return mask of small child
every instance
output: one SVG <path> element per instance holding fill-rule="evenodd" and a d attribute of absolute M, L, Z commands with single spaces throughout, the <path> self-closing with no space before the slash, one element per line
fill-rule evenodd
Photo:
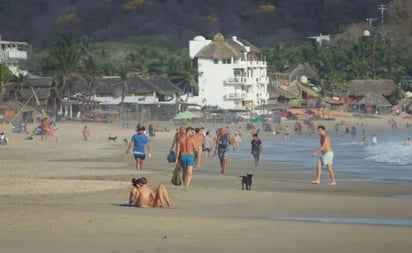
<path fill-rule="evenodd" d="M 83 130 L 82 131 L 82 136 L 84 141 L 87 141 L 89 136 L 90 136 L 90 133 L 87 127 L 88 126 L 84 126 Z"/>

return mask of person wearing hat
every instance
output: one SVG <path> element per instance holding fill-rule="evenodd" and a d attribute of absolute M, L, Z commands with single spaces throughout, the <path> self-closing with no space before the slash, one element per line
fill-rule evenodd
<path fill-rule="evenodd" d="M 126 154 L 128 154 L 133 144 L 133 151 L 134 157 L 136 161 L 136 169 L 137 171 L 141 171 L 143 166 L 143 160 L 145 159 L 146 155 L 146 150 L 148 153 L 150 158 L 151 156 L 151 150 L 150 141 L 148 137 L 145 133 L 145 126 L 141 126 L 137 129 L 137 133 L 133 135 L 127 149 L 126 150 Z"/>

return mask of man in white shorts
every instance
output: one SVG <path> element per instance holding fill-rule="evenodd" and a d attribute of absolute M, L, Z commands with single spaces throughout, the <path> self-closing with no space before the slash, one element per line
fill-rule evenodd
<path fill-rule="evenodd" d="M 322 165 L 326 165 L 328 171 L 331 179 L 331 181 L 327 184 L 332 186 L 336 185 L 336 182 L 332 165 L 333 163 L 333 151 L 332 151 L 330 138 L 327 134 L 324 126 L 321 125 L 317 127 L 317 128 L 320 138 L 320 143 L 321 147 L 313 152 L 312 151 L 312 156 L 316 156 L 318 153 L 322 152 L 322 156 L 318 162 L 317 164 L 317 168 L 316 179 L 311 183 L 314 184 L 320 184 L 321 173 Z"/>

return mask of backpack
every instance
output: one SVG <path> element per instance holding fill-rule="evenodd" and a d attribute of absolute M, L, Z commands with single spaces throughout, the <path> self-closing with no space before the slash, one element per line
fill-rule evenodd
<path fill-rule="evenodd" d="M 219 144 L 219 148 L 224 149 L 226 149 L 229 139 L 228 141 L 228 136 L 227 134 L 223 134 L 220 139 Z"/>

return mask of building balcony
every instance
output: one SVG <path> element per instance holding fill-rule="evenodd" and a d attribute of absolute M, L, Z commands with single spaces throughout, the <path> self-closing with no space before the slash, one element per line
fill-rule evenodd
<path fill-rule="evenodd" d="M 5 53 L 5 58 L 14 59 L 27 59 L 27 52 L 23 51 L 15 50 L 6 50 Z"/>
<path fill-rule="evenodd" d="M 267 67 L 267 65 L 266 61 L 247 61 L 247 66 L 250 67 Z"/>
<path fill-rule="evenodd" d="M 268 84 L 269 82 L 269 78 L 267 77 L 259 77 L 261 78 L 256 78 L 256 82 L 260 84 Z"/>
<path fill-rule="evenodd" d="M 230 93 L 225 95 L 225 99 L 228 100 L 242 100 L 246 98 L 247 96 L 247 94 L 243 92 L 239 92 L 237 93 Z"/>
<path fill-rule="evenodd" d="M 255 78 L 243 77 L 236 77 L 232 78 L 228 78 L 228 79 L 224 81 L 224 84 L 228 86 L 237 86 L 241 85 L 246 86 L 252 86 L 255 82 L 256 84 Z"/>
<path fill-rule="evenodd" d="M 228 86 L 235 85 L 242 85 L 246 83 L 246 78 L 244 77 L 232 77 L 234 78 L 229 78 L 226 80 L 224 82 L 225 85 L 230 85 Z"/>

